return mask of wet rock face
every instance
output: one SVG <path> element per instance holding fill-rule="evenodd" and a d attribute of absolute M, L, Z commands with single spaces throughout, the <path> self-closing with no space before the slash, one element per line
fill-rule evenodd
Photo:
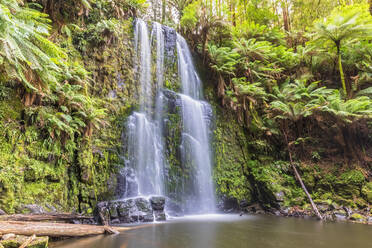
<path fill-rule="evenodd" d="M 123 223 L 146 222 L 151 222 L 155 220 L 160 221 L 167 220 L 164 212 L 165 198 L 161 196 L 154 196 L 150 198 L 138 197 L 106 202 L 101 202 L 97 204 L 97 208 L 96 213 L 97 217 L 101 223 L 105 223 L 118 224 Z"/>
<path fill-rule="evenodd" d="M 138 193 L 138 184 L 137 182 L 135 173 L 133 169 L 125 167 L 121 169 L 117 177 L 118 177 L 117 192 L 116 192 L 119 197 L 125 197 L 123 198 L 136 196 Z"/>
<path fill-rule="evenodd" d="M 219 210 L 225 212 L 235 212 L 239 210 L 239 202 L 234 198 L 223 196 L 219 202 L 217 207 L 218 207 Z"/>
<path fill-rule="evenodd" d="M 175 58 L 175 50 L 177 38 L 176 33 L 176 31 L 172 28 L 166 26 L 162 26 L 164 32 L 165 44 L 164 50 L 165 50 L 166 57 L 174 60 Z"/>
<path fill-rule="evenodd" d="M 165 209 L 167 213 L 171 216 L 183 216 L 184 214 L 184 212 L 180 205 L 176 202 L 168 198 L 167 197 L 165 204 Z"/>

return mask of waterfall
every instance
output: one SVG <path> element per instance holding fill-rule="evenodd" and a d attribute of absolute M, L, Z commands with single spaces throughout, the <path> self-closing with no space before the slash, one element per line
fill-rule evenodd
<path fill-rule="evenodd" d="M 148 29 L 146 24 L 143 20 L 137 19 L 135 27 L 135 39 L 136 59 L 135 68 L 139 73 L 140 91 L 139 95 L 140 103 L 140 112 L 135 112 L 128 118 L 127 127 L 128 158 L 125 171 L 127 178 L 123 197 L 155 195 L 162 195 L 164 192 L 164 177 L 163 168 L 164 164 L 162 140 L 159 124 L 153 116 L 153 111 L 157 112 L 161 112 L 161 106 L 152 106 L 155 105 L 161 105 L 159 100 L 154 101 L 155 97 L 153 92 L 161 87 L 160 84 L 162 80 L 162 73 L 163 67 L 161 58 L 157 64 L 158 71 L 157 84 L 153 87 L 151 72 L 151 44 Z M 157 42 L 162 44 L 161 35 L 156 35 Z M 127 185 L 129 181 L 132 185 Z M 134 182 L 138 185 L 133 186 Z M 160 49 L 158 52 L 163 53 Z M 159 46 L 161 50 L 161 44 Z"/>
<path fill-rule="evenodd" d="M 170 29 L 156 22 L 152 23 L 151 37 L 146 24 L 143 20 L 138 19 L 135 24 L 134 43 L 136 54 L 134 70 L 137 74 L 137 78 L 139 82 L 139 111 L 134 113 L 128 118 L 126 126 L 126 163 L 123 173 L 125 180 L 122 197 L 161 195 L 171 198 L 175 196 L 176 200 L 187 213 L 200 213 L 213 212 L 215 206 L 214 191 L 212 176 L 212 163 L 210 147 L 210 137 L 209 122 L 212 111 L 210 105 L 202 99 L 202 83 L 198 76 L 193 63 L 191 53 L 184 38 L 173 31 L 174 37 L 170 43 Z M 166 79 L 166 71 L 170 61 L 168 56 L 173 47 L 177 49 L 177 59 L 173 64 L 177 63 L 178 69 L 178 79 L 176 74 L 172 73 L 180 83 L 181 93 L 176 93 L 168 90 L 167 92 L 173 95 L 177 102 L 176 115 L 180 117 L 181 128 L 179 148 L 181 167 L 187 168 L 187 174 L 179 176 L 186 178 L 181 188 L 170 189 L 164 179 L 167 178 L 170 167 L 167 163 L 165 148 L 166 135 L 163 129 L 166 122 L 167 109 L 165 105 L 165 89 L 163 84 Z M 167 66 L 165 66 L 165 54 L 167 59 Z"/>
<path fill-rule="evenodd" d="M 201 100 L 202 93 L 201 82 L 194 67 L 191 54 L 185 39 L 181 36 L 177 34 L 178 69 L 182 85 L 182 94 L 179 94 L 181 99 L 182 109 L 183 130 L 182 137 L 182 144 L 181 148 L 183 163 L 188 165 L 192 168 L 193 182 L 193 194 L 187 197 L 187 210 L 195 212 L 213 212 L 215 207 L 214 189 L 212 177 L 212 166 L 207 114 L 211 111 L 210 105 Z"/>

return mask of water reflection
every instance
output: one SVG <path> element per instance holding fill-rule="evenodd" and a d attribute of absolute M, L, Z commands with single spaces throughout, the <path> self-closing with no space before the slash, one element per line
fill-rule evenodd
<path fill-rule="evenodd" d="M 366 225 L 347 223 L 329 223 L 310 220 L 264 216 L 248 216 L 240 217 L 235 215 L 231 216 L 227 215 L 222 216 L 212 215 L 200 216 L 187 217 L 180 219 L 173 219 L 166 223 L 160 224 L 149 225 L 139 229 L 129 231 L 123 234 L 112 236 L 102 236 L 63 241 L 53 245 L 52 247 L 64 248 L 68 247 L 81 248 L 192 248 L 290 248 L 341 248 L 345 247 L 360 248 L 371 247 L 372 237 L 372 227 Z"/>

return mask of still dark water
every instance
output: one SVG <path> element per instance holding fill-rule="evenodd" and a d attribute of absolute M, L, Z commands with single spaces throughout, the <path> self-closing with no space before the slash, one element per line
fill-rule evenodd
<path fill-rule="evenodd" d="M 124 234 L 105 236 L 99 236 L 80 239 L 73 239 L 53 244 L 52 247 L 65 248 L 69 247 L 78 248 L 195 248 L 314 248 L 326 247 L 331 248 L 372 248 L 372 226 L 360 224 L 346 223 L 328 223 L 311 220 L 266 216 L 257 216 L 217 215 L 209 215 L 205 216 L 192 216 L 170 220 L 165 223 L 150 224 L 142 228 L 129 231 Z"/>

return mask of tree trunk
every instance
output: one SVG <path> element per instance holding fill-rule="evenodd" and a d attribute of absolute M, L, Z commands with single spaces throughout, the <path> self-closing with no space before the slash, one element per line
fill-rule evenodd
<path fill-rule="evenodd" d="M 287 131 L 283 131 L 284 137 L 285 135 L 285 139 L 287 146 L 288 151 L 291 167 L 293 168 L 295 175 L 296 178 L 299 182 L 301 186 L 308 198 L 313 209 L 317 216 L 320 220 L 323 220 L 323 218 L 321 215 L 312 199 L 312 198 L 303 182 L 301 177 L 296 168 L 295 164 L 293 163 L 292 156 L 290 148 L 289 141 L 288 143 Z"/>
<path fill-rule="evenodd" d="M 87 225 L 71 224 L 57 223 L 35 222 L 27 222 L 5 221 L 7 222 L 0 221 L 0 234 L 2 235 L 12 233 L 18 235 L 24 235 L 28 236 L 35 235 L 39 236 L 60 237 L 79 237 L 92 235 L 107 234 L 117 233 L 123 231 L 133 229 L 128 227 L 113 227 L 103 226 Z"/>
<path fill-rule="evenodd" d="M 342 65 L 340 49 L 340 46 L 336 44 L 337 46 L 338 61 L 339 67 L 340 76 L 343 89 L 343 93 L 344 93 L 346 99 L 348 97 L 348 93 L 347 91 L 345 79 Z"/>
<path fill-rule="evenodd" d="M 162 0 L 162 23 L 164 24 L 165 23 L 166 13 L 166 1 L 164 0 Z"/>
<path fill-rule="evenodd" d="M 313 201 L 311 196 L 307 190 L 303 182 L 301 177 L 298 172 L 294 164 L 291 160 L 291 154 L 290 156 L 290 162 L 293 169 L 296 177 L 300 183 L 302 188 L 307 196 L 310 202 L 313 209 L 317 216 L 320 220 L 323 220 L 323 218 L 317 208 L 314 202 Z"/>
<path fill-rule="evenodd" d="M 70 214 L 58 213 L 56 214 L 25 214 L 5 215 L 1 215 L 0 217 L 0 221 L 56 221 L 69 222 L 73 220 L 86 220 L 93 219 L 92 217 Z"/>
<path fill-rule="evenodd" d="M 290 30 L 290 25 L 288 9 L 288 4 L 286 2 L 282 2 L 283 19 L 283 22 L 285 31 L 289 32 Z"/>

